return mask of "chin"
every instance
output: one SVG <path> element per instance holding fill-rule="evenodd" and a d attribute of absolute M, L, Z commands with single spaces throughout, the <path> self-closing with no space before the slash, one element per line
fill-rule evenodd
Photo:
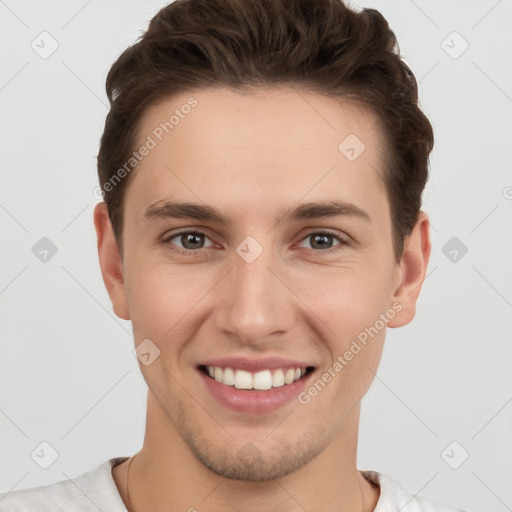
<path fill-rule="evenodd" d="M 305 434 L 296 441 L 280 439 L 273 443 L 258 439 L 236 442 L 232 439 L 223 438 L 215 444 L 208 442 L 208 434 L 188 430 L 184 438 L 191 451 L 197 460 L 214 473 L 227 479 L 242 481 L 263 482 L 278 479 L 297 471 L 314 459 L 323 451 L 328 442 L 323 445 L 318 437 Z"/>

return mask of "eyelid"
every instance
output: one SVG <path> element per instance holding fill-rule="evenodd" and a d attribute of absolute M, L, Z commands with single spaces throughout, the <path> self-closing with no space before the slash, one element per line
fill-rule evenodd
<path fill-rule="evenodd" d="M 205 232 L 199 229 L 193 229 L 186 229 L 179 231 L 164 235 L 162 239 L 163 243 L 169 243 L 173 239 L 178 237 L 182 235 L 189 234 L 202 235 L 213 243 L 210 247 L 216 245 Z M 198 250 L 192 252 L 198 252 L 199 248 Z M 191 251 L 193 250 L 188 250 Z"/>
<path fill-rule="evenodd" d="M 324 253 L 337 250 L 336 248 L 340 246 L 345 246 L 350 244 L 350 237 L 347 235 L 343 236 L 336 232 L 326 228 L 317 228 L 310 231 L 302 237 L 299 243 L 301 243 L 308 238 L 314 235 L 320 234 L 324 235 L 328 235 L 338 240 L 339 243 L 330 248 L 326 249 L 317 250 L 311 249 L 319 253 Z"/>

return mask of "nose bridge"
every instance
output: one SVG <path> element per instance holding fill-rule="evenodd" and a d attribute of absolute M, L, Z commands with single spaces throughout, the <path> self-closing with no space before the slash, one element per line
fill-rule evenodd
<path fill-rule="evenodd" d="M 294 314 L 292 298 L 284 285 L 276 275 L 277 271 L 274 255 L 271 248 L 264 248 L 249 236 L 237 248 L 233 256 L 233 268 L 224 283 L 223 298 L 217 309 L 217 326 L 220 330 L 237 337 L 240 341 L 250 344 L 267 341 L 269 336 L 283 334 L 291 329 L 293 322 Z"/>

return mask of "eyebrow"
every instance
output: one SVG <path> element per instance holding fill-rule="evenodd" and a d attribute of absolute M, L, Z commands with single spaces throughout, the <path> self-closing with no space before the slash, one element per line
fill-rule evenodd
<path fill-rule="evenodd" d="M 147 208 L 144 215 L 145 220 L 159 220 L 173 218 L 188 219 L 218 223 L 229 224 L 228 220 L 220 212 L 209 206 L 194 203 L 170 201 L 158 201 Z M 281 220 L 303 220 L 310 219 L 329 218 L 341 216 L 353 217 L 362 219 L 371 223 L 370 215 L 357 206 L 348 202 L 337 200 L 331 201 L 309 202 L 301 204 L 295 207 L 289 207 L 284 210 Z"/>

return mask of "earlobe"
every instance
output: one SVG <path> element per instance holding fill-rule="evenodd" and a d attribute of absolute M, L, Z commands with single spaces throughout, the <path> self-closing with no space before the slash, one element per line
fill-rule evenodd
<path fill-rule="evenodd" d="M 121 318 L 126 320 L 130 320 L 126 291 L 123 274 L 122 261 L 111 223 L 108 214 L 106 203 L 102 202 L 96 205 L 94 211 L 94 221 L 97 238 L 97 246 L 100 266 L 104 283 L 112 303 L 113 309 L 116 315 Z"/>
<path fill-rule="evenodd" d="M 429 220 L 426 212 L 420 211 L 417 221 L 411 233 L 404 242 L 404 250 L 401 258 L 400 265 L 401 282 L 393 295 L 391 303 L 395 305 L 395 311 L 400 307 L 400 311 L 393 319 L 388 322 L 388 327 L 400 327 L 411 322 L 415 315 L 416 311 L 416 303 L 424 281 L 430 256 L 431 248 L 429 229 Z"/>

